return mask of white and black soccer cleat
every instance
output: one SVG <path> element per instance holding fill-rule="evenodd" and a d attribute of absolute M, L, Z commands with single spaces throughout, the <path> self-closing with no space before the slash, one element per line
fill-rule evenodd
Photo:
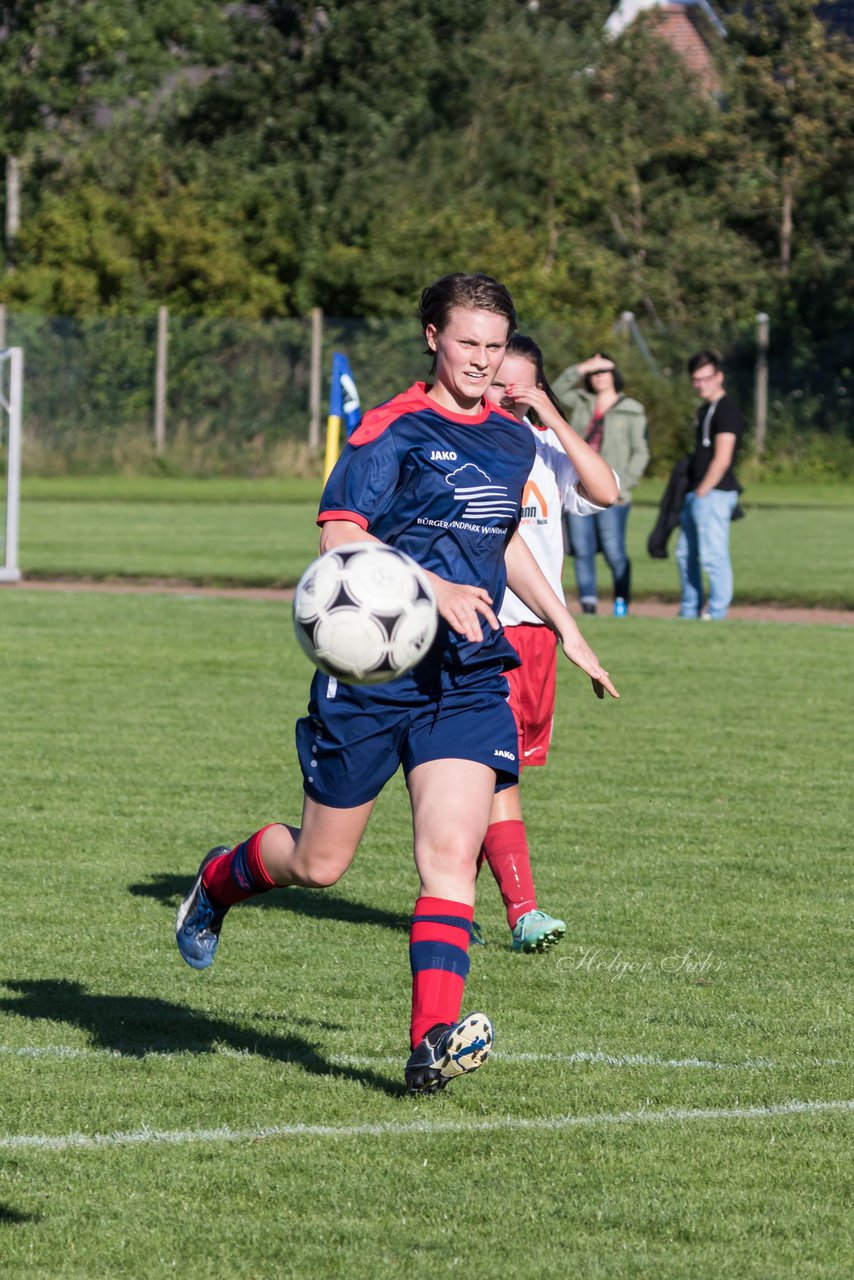
<path fill-rule="evenodd" d="M 408 1059 L 405 1070 L 406 1090 L 412 1095 L 431 1095 L 445 1087 L 455 1077 L 472 1072 L 485 1063 L 492 1049 L 494 1034 L 491 1020 L 484 1013 L 475 1013 L 466 1016 L 455 1024 L 435 1024 L 424 1036 Z"/>

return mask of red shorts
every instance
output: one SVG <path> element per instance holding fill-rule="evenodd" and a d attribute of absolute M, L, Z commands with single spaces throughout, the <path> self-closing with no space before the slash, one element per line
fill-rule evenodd
<path fill-rule="evenodd" d="M 522 624 L 505 628 L 505 634 L 521 658 L 522 666 L 505 673 L 510 689 L 509 702 L 517 727 L 519 738 L 519 767 L 546 765 L 552 731 L 555 705 L 557 640 L 554 632 L 544 625 Z"/>

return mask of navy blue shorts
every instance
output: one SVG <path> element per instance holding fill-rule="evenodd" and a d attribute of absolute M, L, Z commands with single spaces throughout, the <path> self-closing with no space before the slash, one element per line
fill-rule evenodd
<path fill-rule="evenodd" d="M 373 686 L 351 686 L 318 674 L 313 681 L 308 715 L 296 723 L 296 743 L 307 795 L 318 803 L 337 808 L 357 807 L 375 798 L 401 765 L 406 775 L 419 764 L 440 759 L 465 759 L 484 764 L 497 772 L 496 789 L 501 790 L 518 782 L 518 732 L 508 701 L 508 684 L 502 673 L 492 671 L 463 680 L 435 695 L 414 692 L 410 684 L 402 697 L 399 681 Z"/>

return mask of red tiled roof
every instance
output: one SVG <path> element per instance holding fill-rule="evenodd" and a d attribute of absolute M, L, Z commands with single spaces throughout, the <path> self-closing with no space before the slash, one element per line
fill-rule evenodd
<path fill-rule="evenodd" d="M 657 34 L 670 45 L 697 79 L 705 91 L 714 92 L 720 89 L 721 84 L 709 47 L 681 4 L 665 4 L 644 15 Z"/>

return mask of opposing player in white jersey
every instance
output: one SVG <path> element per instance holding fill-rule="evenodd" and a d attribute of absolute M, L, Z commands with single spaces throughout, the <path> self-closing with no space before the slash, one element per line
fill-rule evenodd
<path fill-rule="evenodd" d="M 613 469 L 565 422 L 545 376 L 541 350 L 531 338 L 515 334 L 507 343 L 505 357 L 487 396 L 528 426 L 534 438 L 536 457 L 523 493 L 519 532 L 558 598 L 563 601 L 562 572 L 564 557 L 562 514 L 590 515 L 615 503 L 620 488 Z M 505 634 L 521 657 L 523 665 L 506 673 L 519 737 L 519 768 L 546 765 L 555 707 L 556 635 L 508 588 L 499 615 Z M 567 925 L 538 908 L 518 784 L 496 793 L 480 858 L 486 858 L 500 888 L 512 937 L 512 950 L 526 952 L 541 951 L 562 939 Z"/>

